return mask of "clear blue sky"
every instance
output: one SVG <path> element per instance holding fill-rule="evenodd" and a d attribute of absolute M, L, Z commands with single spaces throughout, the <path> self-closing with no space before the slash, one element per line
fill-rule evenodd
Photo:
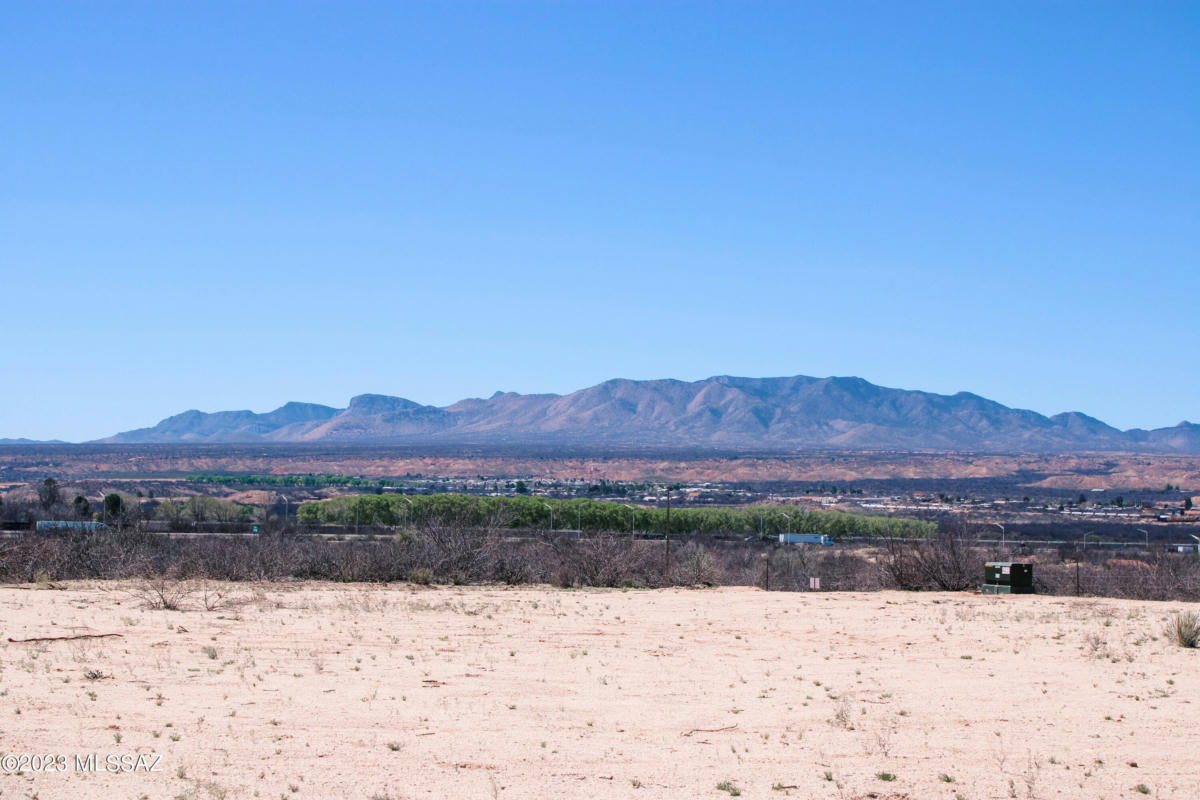
<path fill-rule="evenodd" d="M 500 390 L 569 392 L 611 377 L 697 379 L 713 375 L 858 375 L 880 384 L 950 393 L 963 389 L 1044 414 L 1079 409 L 1122 428 L 1200 419 L 1200 11 L 1196 2 L 547 3 L 156 2 L 8 3 L 0 30 L 0 317 L 4 328 L 0 436 L 82 440 L 146 425 L 187 408 L 268 410 L 293 399 L 343 406 L 353 393 L 381 392 L 439 405 Z"/>

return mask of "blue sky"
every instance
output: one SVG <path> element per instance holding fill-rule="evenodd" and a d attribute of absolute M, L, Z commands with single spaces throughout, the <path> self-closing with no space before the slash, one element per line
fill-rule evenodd
<path fill-rule="evenodd" d="M 759 3 L 362 3 L 346 2 L 12 3 L 0 28 L 0 274 L 4 334 L 0 435 L 82 440 L 150 424 L 187 408 L 268 410 L 293 399 L 343 406 L 354 393 L 381 392 L 439 405 L 500 390 L 568 392 L 612 377 L 697 379 L 713 375 L 859 375 L 879 384 L 949 393 L 964 390 L 1044 413 L 1081 409 L 1121 428 L 1200 420 L 1200 6 L 1194 3 Z"/>

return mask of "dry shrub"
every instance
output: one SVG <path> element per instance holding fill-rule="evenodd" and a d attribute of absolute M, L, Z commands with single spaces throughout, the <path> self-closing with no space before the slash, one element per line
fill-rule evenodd
<path fill-rule="evenodd" d="M 551 542 L 552 552 L 557 562 L 554 569 L 555 581 L 562 586 L 584 586 L 615 587 L 629 585 L 661 585 L 664 565 L 664 543 L 654 543 L 640 540 L 630 541 L 627 537 L 615 535 L 600 535 L 583 538 L 558 537 Z"/>
<path fill-rule="evenodd" d="M 134 596 L 142 603 L 143 607 L 154 610 L 183 610 L 186 599 L 196 591 L 195 587 L 191 581 L 182 580 L 166 575 L 161 574 L 150 577 L 136 587 L 133 591 Z"/>
<path fill-rule="evenodd" d="M 431 570 L 435 576 L 457 583 L 471 583 L 485 581 L 488 576 L 488 568 L 492 555 L 499 545 L 499 538 L 495 530 L 474 528 L 459 524 L 436 522 L 420 529 L 412 542 L 418 564 Z"/>
<path fill-rule="evenodd" d="M 962 591 L 980 582 L 984 555 L 982 551 L 965 545 L 961 533 L 954 531 L 942 531 L 936 537 L 922 541 L 912 541 L 890 538 L 886 540 L 886 554 L 883 562 L 884 568 L 897 587 L 906 590 L 927 590 Z"/>
<path fill-rule="evenodd" d="M 0 542 L 0 582 L 60 581 L 78 579 L 126 579 L 146 582 L 138 596 L 156 608 L 182 604 L 201 581 L 325 580 L 363 582 L 408 581 L 415 571 L 427 571 L 432 580 L 459 583 L 555 583 L 566 586 L 762 585 L 765 548 L 758 542 L 724 541 L 699 537 L 674 540 L 669 564 L 664 543 L 613 535 L 578 537 L 554 534 L 532 539 L 516 539 L 509 530 L 444 522 L 419 526 L 412 534 L 335 542 L 311 535 L 214 536 L 179 539 L 135 531 L 26 536 Z M 957 532 L 924 541 L 884 540 L 876 545 L 823 547 L 804 544 L 770 549 L 771 590 L 808 590 L 810 577 L 818 577 L 825 591 L 865 591 L 893 587 L 922 590 L 953 590 L 976 586 L 982 578 L 982 565 L 992 553 L 966 546 Z M 1075 595 L 1080 594 L 1162 600 L 1200 601 L 1200 559 L 1184 554 L 1163 553 L 1146 556 L 1144 563 L 1089 550 L 1062 552 L 1059 561 L 1040 553 L 1034 571 L 1038 592 Z M 215 608 L 230 601 L 210 587 L 203 606 Z"/>
<path fill-rule="evenodd" d="M 1175 642 L 1178 646 L 1188 648 L 1197 648 L 1200 644 L 1200 615 L 1192 611 L 1177 612 L 1168 624 L 1166 632 L 1169 639 Z"/>
<path fill-rule="evenodd" d="M 678 562 L 674 569 L 674 582 L 679 584 L 712 586 L 718 582 L 719 568 L 717 558 L 703 546 L 694 542 L 690 542 L 680 550 Z"/>
<path fill-rule="evenodd" d="M 253 602 L 253 596 L 231 594 L 227 587 L 221 587 L 207 580 L 201 580 L 199 590 L 201 606 L 207 611 L 214 611 L 239 607 Z"/>

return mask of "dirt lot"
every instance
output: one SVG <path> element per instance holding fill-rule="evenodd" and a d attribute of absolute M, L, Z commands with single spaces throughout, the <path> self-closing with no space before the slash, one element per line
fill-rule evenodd
<path fill-rule="evenodd" d="M 1179 604 L 957 594 L 768 594 L 752 589 L 634 591 L 327 585 L 209 587 L 210 611 L 199 591 L 186 598 L 187 611 L 150 610 L 129 584 L 75 584 L 64 589 L 0 587 L 0 766 L 20 753 L 65 755 L 47 771 L 0 775 L 0 798 L 670 798 L 723 797 L 920 798 L 1200 798 L 1200 653 L 1169 644 L 1162 627 Z M 8 639 L 119 632 L 119 637 L 16 643 Z M 116 773 L 103 771 L 109 755 L 129 757 Z M 74 760 L 97 753 L 96 772 Z"/>

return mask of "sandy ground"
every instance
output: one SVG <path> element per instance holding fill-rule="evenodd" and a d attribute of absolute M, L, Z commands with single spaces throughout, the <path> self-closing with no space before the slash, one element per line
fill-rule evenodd
<path fill-rule="evenodd" d="M 1200 798 L 1200 653 L 1175 647 L 1161 633 L 1176 604 L 960 594 L 768 594 L 752 589 L 634 591 L 315 585 L 217 588 L 236 603 L 207 611 L 196 593 L 185 611 L 148 610 L 127 584 L 73 584 L 64 589 L 0 587 L 0 767 L 22 753 L 64 755 L 63 761 L 0 776 L 1 798 L 671 798 L 722 797 L 915 798 Z M 17 643 L 5 639 L 120 632 L 121 637 Z M 108 755 L 129 757 L 116 772 L 104 772 Z M 74 759 L 97 753 L 96 772 Z"/>

